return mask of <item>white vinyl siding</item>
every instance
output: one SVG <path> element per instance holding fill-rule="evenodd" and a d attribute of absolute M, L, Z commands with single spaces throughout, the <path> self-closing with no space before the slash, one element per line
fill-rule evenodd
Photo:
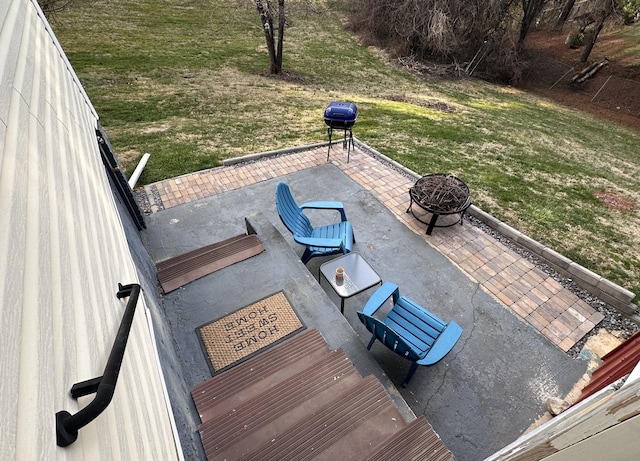
<path fill-rule="evenodd" d="M 123 226 L 107 179 L 96 140 L 97 116 L 34 0 L 4 0 L 0 2 L 0 332 L 0 426 L 2 430 L 0 459 L 35 460 L 59 460 L 179 459 L 155 349 L 142 292 L 139 300 L 113 400 L 99 417 L 79 431 L 78 441 L 65 448 L 56 446 L 55 415 L 60 409 L 75 413 L 92 401 L 94 394 L 75 400 L 68 395 L 72 384 L 102 375 L 128 299 L 117 300 L 118 283 L 137 283 L 138 276 L 128 248 Z"/>

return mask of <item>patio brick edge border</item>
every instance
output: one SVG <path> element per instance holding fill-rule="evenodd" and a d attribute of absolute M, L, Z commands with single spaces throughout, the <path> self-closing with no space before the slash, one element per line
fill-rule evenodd
<path fill-rule="evenodd" d="M 571 260 L 554 250 L 545 246 L 480 209 L 473 204 L 467 212 L 517 245 L 537 256 L 558 273 L 573 280 L 580 287 L 636 321 L 640 321 L 638 306 L 633 303 L 634 293 L 608 280 Z M 314 149 L 319 147 L 328 146 L 328 142 L 258 153 L 224 160 L 222 166 L 226 166 L 258 160 L 262 158 L 290 154 Z M 421 176 L 381 153 L 354 137 L 354 141 L 361 150 L 407 175 L 418 180 Z"/>

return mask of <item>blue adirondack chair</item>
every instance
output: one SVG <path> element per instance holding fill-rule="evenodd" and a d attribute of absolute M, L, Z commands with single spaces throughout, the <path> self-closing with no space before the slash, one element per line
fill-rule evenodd
<path fill-rule="evenodd" d="M 419 365 L 427 366 L 434 365 L 452 350 L 462 333 L 462 328 L 452 320 L 448 324 L 407 297 L 400 296 L 398 286 L 390 282 L 385 282 L 369 299 L 362 311 L 358 311 L 358 317 L 371 333 L 372 337 L 367 348 L 370 349 L 376 339 L 396 353 L 412 362 L 403 384 L 405 388 Z M 382 321 L 372 315 L 392 296 L 394 305 L 389 313 Z"/>
<path fill-rule="evenodd" d="M 347 221 L 345 211 L 342 203 L 337 201 L 315 201 L 298 205 L 295 201 L 287 184 L 281 182 L 276 187 L 276 203 L 279 216 L 283 223 L 293 235 L 294 241 L 306 247 L 305 251 L 301 258 L 304 265 L 313 257 L 341 253 L 345 254 L 350 252 L 355 241 L 352 225 Z M 339 212 L 341 217 L 341 222 L 313 228 L 309 219 L 304 213 L 303 209 L 312 209 L 335 210 Z"/>

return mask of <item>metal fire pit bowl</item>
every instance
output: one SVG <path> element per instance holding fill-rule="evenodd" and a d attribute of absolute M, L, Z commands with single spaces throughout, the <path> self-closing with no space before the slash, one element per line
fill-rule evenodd
<path fill-rule="evenodd" d="M 449 227 L 458 223 L 462 225 L 464 214 L 471 204 L 470 192 L 468 186 L 459 178 L 451 174 L 438 173 L 422 176 L 409 190 L 410 204 L 407 210 L 419 221 L 427 225 L 426 235 L 431 235 L 434 227 Z M 455 220 L 448 220 L 443 224 L 436 224 L 439 218 L 448 215 L 455 215 Z M 414 204 L 426 213 L 417 215 L 414 210 Z M 431 215 L 429 219 L 424 219 Z"/>

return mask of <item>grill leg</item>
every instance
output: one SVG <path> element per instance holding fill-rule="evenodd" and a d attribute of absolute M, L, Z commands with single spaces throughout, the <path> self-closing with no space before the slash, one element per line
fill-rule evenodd
<path fill-rule="evenodd" d="M 343 149 L 347 148 L 348 152 L 347 163 L 349 163 L 350 157 L 350 151 L 352 147 L 355 149 L 355 145 L 353 139 L 352 128 L 348 128 L 344 127 L 345 128 L 338 128 L 344 130 Z M 332 145 L 332 135 L 333 127 L 329 126 L 327 129 L 329 141 L 328 149 L 327 154 L 327 162 L 330 158 L 330 153 Z M 349 135 L 347 138 L 347 129 L 349 131 Z"/>

